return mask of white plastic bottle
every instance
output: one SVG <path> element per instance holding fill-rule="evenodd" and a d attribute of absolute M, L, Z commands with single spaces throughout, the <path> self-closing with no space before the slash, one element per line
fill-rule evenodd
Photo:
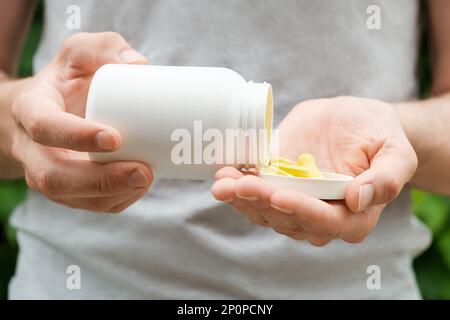
<path fill-rule="evenodd" d="M 224 165 L 250 166 L 260 167 L 269 161 L 270 133 L 272 126 L 272 90 L 270 84 L 247 82 L 238 73 L 226 68 L 156 66 L 148 65 L 129 65 L 111 64 L 102 66 L 93 77 L 89 91 L 85 118 L 115 127 L 122 134 L 122 145 L 119 150 L 111 153 L 90 153 L 91 159 L 102 162 L 121 160 L 141 161 L 150 165 L 156 177 L 163 178 L 194 179 L 208 179 L 213 177 L 215 172 Z"/>

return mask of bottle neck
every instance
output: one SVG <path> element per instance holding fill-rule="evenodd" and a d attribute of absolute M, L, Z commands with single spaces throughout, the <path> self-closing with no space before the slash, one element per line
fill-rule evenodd
<path fill-rule="evenodd" d="M 269 163 L 270 158 L 271 137 L 273 122 L 273 105 L 272 88 L 270 84 L 266 83 L 255 83 L 250 81 L 246 85 L 246 100 L 243 117 L 243 129 L 251 135 L 250 139 L 248 163 L 256 164 L 255 165 L 257 169 Z"/>

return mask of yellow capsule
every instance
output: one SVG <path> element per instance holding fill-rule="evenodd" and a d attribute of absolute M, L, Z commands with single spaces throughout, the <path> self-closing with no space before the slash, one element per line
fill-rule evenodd
<path fill-rule="evenodd" d="M 271 159 L 270 163 L 271 165 L 275 163 L 280 163 L 291 164 L 295 164 L 295 162 L 288 159 L 280 156 L 281 157 L 278 157 Z"/>
<path fill-rule="evenodd" d="M 307 177 L 310 178 L 324 178 L 324 176 L 320 170 L 314 165 L 308 165 L 307 168 L 308 168 L 307 173 Z"/>
<path fill-rule="evenodd" d="M 293 164 L 279 163 L 275 163 L 277 164 L 273 164 L 273 166 L 277 166 L 280 169 L 294 176 L 302 177 L 306 175 L 307 175 L 308 168 L 304 167 L 305 166 L 300 166 Z"/>
<path fill-rule="evenodd" d="M 315 165 L 315 160 L 314 156 L 308 153 L 304 153 L 300 155 L 299 155 L 297 159 L 296 164 L 300 165 L 313 164 Z"/>
<path fill-rule="evenodd" d="M 276 174 L 284 176 L 292 176 L 292 175 L 279 168 L 275 166 L 266 166 L 261 169 L 261 172 L 268 174 Z"/>
<path fill-rule="evenodd" d="M 264 173 L 275 174 L 285 176 L 291 176 L 305 178 L 324 178 L 324 176 L 316 165 L 314 157 L 311 154 L 305 153 L 298 157 L 296 163 L 286 158 L 278 157 L 271 159 L 270 164 L 260 170 Z"/>

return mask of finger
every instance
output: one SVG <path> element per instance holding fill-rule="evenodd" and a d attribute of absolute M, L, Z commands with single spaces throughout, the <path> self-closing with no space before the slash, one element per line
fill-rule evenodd
<path fill-rule="evenodd" d="M 256 176 L 250 175 L 246 175 L 237 180 L 235 188 L 236 196 L 241 199 L 246 200 L 252 202 L 255 207 L 261 209 L 266 209 L 270 208 L 270 198 L 274 190 L 273 186 L 267 181 Z"/>
<path fill-rule="evenodd" d="M 244 201 L 238 205 L 234 203 L 231 204 L 236 210 L 237 211 L 243 215 L 249 220 L 255 224 L 265 227 L 272 227 L 270 223 L 267 219 L 265 219 L 260 210 L 256 209 L 252 204 L 247 201 L 242 200 Z"/>
<path fill-rule="evenodd" d="M 370 168 L 355 178 L 349 185 L 346 192 L 346 202 L 348 207 L 354 212 L 359 212 L 373 205 L 388 203 L 397 197 L 405 184 L 411 179 L 415 172 L 417 167 L 417 156 L 406 138 L 401 137 L 385 143 L 375 156 L 371 162 Z"/>
<path fill-rule="evenodd" d="M 343 217 L 342 213 L 334 209 L 332 206 L 325 202 L 314 198 L 309 197 L 299 192 L 285 190 L 281 190 L 273 193 L 271 197 L 271 206 L 278 210 L 292 215 L 296 222 L 301 227 L 312 233 L 317 237 L 326 238 L 334 238 L 339 234 L 343 224 Z"/>
<path fill-rule="evenodd" d="M 295 232 L 300 229 L 299 225 L 294 220 L 292 216 L 287 214 L 284 212 L 273 209 L 270 205 L 270 198 L 274 191 L 272 184 L 265 180 L 253 175 L 247 175 L 236 181 L 236 194 L 239 198 L 247 201 L 258 210 L 260 215 L 266 219 L 271 227 L 278 230 L 280 232 L 286 231 L 287 232 Z"/>
<path fill-rule="evenodd" d="M 273 228 L 275 232 L 290 238 L 294 240 L 298 240 L 299 241 L 311 239 L 313 236 L 310 232 L 303 230 L 304 229 L 297 231 L 291 231 L 281 230 L 277 228 Z"/>
<path fill-rule="evenodd" d="M 338 237 L 343 240 L 350 243 L 360 243 L 365 240 L 369 233 L 373 230 L 377 223 L 381 213 L 385 205 L 379 205 L 373 206 L 369 208 L 362 212 L 355 213 L 350 211 L 343 205 L 336 210 L 346 211 L 346 215 L 345 222 Z"/>
<path fill-rule="evenodd" d="M 148 189 L 152 181 L 152 174 L 150 169 L 142 163 L 126 162 L 118 162 L 102 165 L 96 164 L 89 161 L 79 160 L 73 160 L 71 161 L 63 161 L 50 167 L 50 162 L 46 167 L 36 168 L 34 172 L 27 167 L 28 173 L 32 178 L 33 184 L 29 186 L 57 198 L 78 197 L 94 197 L 112 195 L 117 195 L 135 190 Z"/>
<path fill-rule="evenodd" d="M 121 194 L 136 190 L 148 189 L 153 179 L 152 173 L 149 167 L 142 163 L 134 162 L 116 162 L 105 164 L 100 164 L 86 160 L 67 160 L 53 150 L 48 151 L 48 147 L 44 147 L 32 142 L 28 146 L 25 155 L 21 160 L 25 168 L 31 184 L 30 187 L 49 195 L 60 198 L 69 197 L 95 197 Z"/>
<path fill-rule="evenodd" d="M 290 214 L 286 214 L 285 212 L 272 208 L 263 210 L 258 209 L 260 214 L 264 218 L 269 222 L 269 226 L 279 233 L 287 235 L 306 231 L 295 221 L 295 218 Z"/>
<path fill-rule="evenodd" d="M 219 179 L 215 182 L 211 188 L 211 192 L 215 198 L 216 200 L 228 203 L 231 203 L 235 201 L 237 197 L 236 198 L 235 190 L 236 180 L 232 178 L 228 177 L 227 177 Z"/>
<path fill-rule="evenodd" d="M 123 211 L 140 199 L 142 196 L 146 194 L 147 190 L 143 190 L 145 191 L 139 193 L 135 196 L 113 207 L 109 210 L 109 212 L 114 213 L 119 213 Z"/>
<path fill-rule="evenodd" d="M 268 226 L 268 221 L 262 216 L 258 210 L 254 207 L 246 200 L 241 199 L 236 196 L 235 189 L 237 180 L 230 178 L 223 178 L 215 182 L 211 189 L 212 194 L 217 200 L 229 203 L 240 213 L 246 216 L 252 222 L 262 226 Z"/>
<path fill-rule="evenodd" d="M 139 191 L 131 192 L 114 196 L 101 197 L 81 198 L 61 198 L 47 197 L 51 200 L 60 204 L 75 208 L 87 210 L 95 212 L 116 213 L 121 212 L 117 209 L 125 208 L 124 204 L 130 205 L 142 196 L 146 192 Z"/>
<path fill-rule="evenodd" d="M 42 84 L 32 90 L 27 91 L 21 94 L 16 100 L 12 110 L 13 117 L 17 124 L 22 127 L 30 138 L 39 143 L 44 145 L 69 149 L 80 151 L 92 151 L 99 152 L 112 151 L 118 149 L 121 141 L 120 134 L 113 128 L 89 121 L 75 115 L 63 111 L 64 107 L 63 99 L 59 95 L 52 87 Z"/>
<path fill-rule="evenodd" d="M 237 169 L 233 167 L 229 166 L 222 168 L 216 172 L 215 177 L 216 180 L 219 180 L 223 178 L 232 178 L 237 180 L 243 176 L 243 173 Z"/>
<path fill-rule="evenodd" d="M 307 240 L 313 245 L 317 247 L 322 247 L 328 244 L 333 239 L 327 238 L 311 238 Z"/>
<path fill-rule="evenodd" d="M 236 186 L 237 180 L 230 178 L 223 178 L 216 181 L 211 188 L 211 191 L 216 200 L 224 202 L 231 204 L 238 209 L 246 206 L 251 204 L 247 200 L 241 199 L 236 195 Z"/>
<path fill-rule="evenodd" d="M 86 74 L 92 74 L 101 66 L 108 63 L 147 63 L 147 58 L 133 49 L 129 43 L 119 34 L 114 32 L 102 32 L 100 33 L 78 33 L 66 39 L 61 48 L 53 63 L 57 63 L 61 66 L 70 66 L 66 70 L 74 74 L 69 74 L 70 77 L 77 77 Z"/>

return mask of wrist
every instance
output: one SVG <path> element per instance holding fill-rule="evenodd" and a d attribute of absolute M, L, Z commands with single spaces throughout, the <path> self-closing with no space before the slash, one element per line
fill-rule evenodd
<path fill-rule="evenodd" d="M 428 115 L 430 113 L 425 110 L 425 106 L 419 101 L 416 102 L 400 103 L 393 104 L 398 116 L 404 131 L 414 150 L 415 151 L 419 161 L 419 169 L 425 165 L 428 161 L 427 159 L 433 148 L 433 141 L 428 141 L 426 132 L 429 132 L 430 120 L 429 122 Z"/>

